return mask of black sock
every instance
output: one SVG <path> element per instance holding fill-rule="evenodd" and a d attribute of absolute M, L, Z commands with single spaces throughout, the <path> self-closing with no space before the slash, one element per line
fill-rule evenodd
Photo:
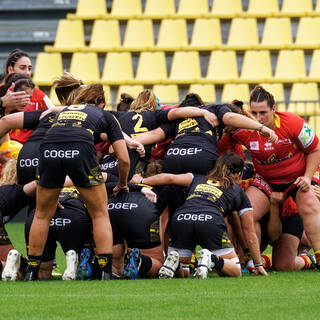
<path fill-rule="evenodd" d="M 20 261 L 20 266 L 19 270 L 21 271 L 24 271 L 28 266 L 28 259 L 24 256 L 21 254 Z"/>
<path fill-rule="evenodd" d="M 219 271 L 220 270 L 223 268 L 224 264 L 224 259 L 220 257 L 213 254 L 211 254 L 211 261 L 216 265 L 213 268 Z"/>
<path fill-rule="evenodd" d="M 99 254 L 97 257 L 98 263 L 101 270 L 107 273 L 112 273 L 112 254 Z"/>
<path fill-rule="evenodd" d="M 1 260 L 0 263 L 0 275 L 2 272 L 3 266 Z"/>
<path fill-rule="evenodd" d="M 28 265 L 27 272 L 32 272 L 37 275 L 40 267 L 41 260 L 41 256 L 36 256 L 28 255 Z"/>
<path fill-rule="evenodd" d="M 147 275 L 148 271 L 151 269 L 152 265 L 152 261 L 150 257 L 149 256 L 141 255 L 141 264 L 139 270 L 139 276 L 143 276 Z"/>

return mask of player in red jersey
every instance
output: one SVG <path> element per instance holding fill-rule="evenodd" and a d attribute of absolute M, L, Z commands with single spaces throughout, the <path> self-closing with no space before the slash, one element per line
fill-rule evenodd
<path fill-rule="evenodd" d="M 319 141 L 314 132 L 303 119 L 293 114 L 284 112 L 276 112 L 274 99 L 272 95 L 261 86 L 257 86 L 250 95 L 250 107 L 252 114 L 261 124 L 274 130 L 279 139 L 275 142 L 269 142 L 265 137 L 254 131 L 242 130 L 238 130 L 234 132 L 233 137 L 237 143 L 241 143 L 246 146 L 250 153 L 256 172 L 256 176 L 253 182 L 246 192 L 252 204 L 257 231 L 259 231 L 258 221 L 269 211 L 270 205 L 270 200 L 269 196 L 271 191 L 284 192 L 289 188 L 296 187 L 292 190 L 294 194 L 298 210 L 303 222 L 304 229 L 311 243 L 317 257 L 318 265 L 320 264 L 320 209 L 319 202 L 312 190 L 311 185 L 311 180 L 320 163 L 320 150 Z"/>

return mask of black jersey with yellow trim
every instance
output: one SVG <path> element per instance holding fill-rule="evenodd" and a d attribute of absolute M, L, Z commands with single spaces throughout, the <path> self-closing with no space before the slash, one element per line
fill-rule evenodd
<path fill-rule="evenodd" d="M 0 186 L 0 212 L 1 210 L 0 216 L 2 216 L 2 220 L 0 223 L 5 223 L 9 221 L 22 209 L 33 202 L 34 198 L 27 195 L 23 190 L 23 185 L 14 184 L 8 185 Z"/>
<path fill-rule="evenodd" d="M 165 123 L 171 122 L 168 119 L 168 114 L 170 110 L 157 110 L 153 111 L 147 110 L 136 112 L 137 111 L 120 112 L 111 112 L 119 121 L 123 131 L 130 136 L 133 137 L 137 135 L 154 129 Z"/>
<path fill-rule="evenodd" d="M 228 189 L 224 190 L 220 187 L 219 183 L 208 180 L 206 176 L 194 174 L 194 177 L 189 189 L 188 195 L 185 202 L 176 212 L 176 214 L 189 212 L 196 213 L 200 212 L 213 213 L 225 216 L 234 211 L 237 211 L 239 216 L 252 209 L 250 201 L 245 193 L 238 184 L 229 187 Z"/>
<path fill-rule="evenodd" d="M 202 107 L 202 108 L 214 113 L 217 117 L 219 121 L 219 126 L 213 127 L 206 121 L 204 117 L 195 117 L 180 119 L 172 123 L 162 125 L 161 128 L 164 132 L 167 138 L 174 137 L 174 140 L 171 146 L 183 146 L 196 147 L 209 152 L 218 154 L 218 149 L 217 144 L 223 135 L 224 125 L 222 119 L 226 113 L 231 111 L 227 105 L 218 105 L 213 104 Z"/>
<path fill-rule="evenodd" d="M 98 140 L 101 133 L 106 133 L 110 142 L 112 143 L 123 138 L 120 125 L 118 121 L 111 113 L 100 108 L 94 105 L 72 105 L 65 108 L 56 115 L 54 122 L 41 143 L 53 143 L 76 142 L 85 142 L 93 144 Z"/>

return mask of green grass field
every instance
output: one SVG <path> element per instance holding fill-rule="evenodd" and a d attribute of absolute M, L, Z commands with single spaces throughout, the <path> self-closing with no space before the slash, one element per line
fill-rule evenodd
<path fill-rule="evenodd" d="M 268 277 L 259 277 L 247 275 L 239 279 L 220 278 L 214 275 L 207 279 L 202 280 L 190 279 L 115 281 L 104 282 L 96 281 L 81 281 L 65 282 L 60 280 L 27 283 L 21 282 L 8 283 L 0 282 L 1 319 L 111 319 L 225 319 L 269 319 L 273 320 L 284 319 L 319 319 L 320 307 L 320 273 L 316 271 L 301 271 L 299 272 L 270 272 Z M 7 230 L 14 245 L 20 252 L 25 252 L 23 236 L 23 225 L 17 223 L 7 224 Z M 63 253 L 58 249 L 57 256 L 59 271 L 63 272 L 65 263 Z"/>

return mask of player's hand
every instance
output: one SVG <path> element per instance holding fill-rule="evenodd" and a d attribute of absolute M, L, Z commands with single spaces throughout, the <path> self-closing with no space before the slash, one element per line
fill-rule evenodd
<path fill-rule="evenodd" d="M 311 186 L 311 181 L 308 177 L 304 176 L 300 176 L 295 180 L 294 184 L 298 187 L 303 191 L 306 192 L 310 190 Z"/>
<path fill-rule="evenodd" d="M 215 127 L 219 125 L 219 122 L 217 116 L 213 113 L 206 110 L 205 109 L 204 118 L 212 127 Z"/>
<path fill-rule="evenodd" d="M 139 142 L 135 140 L 131 139 L 129 143 L 128 142 L 128 147 L 131 148 L 136 149 L 136 150 L 138 153 L 140 157 L 144 157 L 145 155 L 145 149 L 143 145 Z"/>
<path fill-rule="evenodd" d="M 130 183 L 135 184 L 139 184 L 142 178 L 143 177 L 137 174 L 134 174 L 131 180 L 130 179 Z"/>
<path fill-rule="evenodd" d="M 259 267 L 254 268 L 253 272 L 255 275 L 259 275 L 268 276 L 268 275 L 266 271 L 263 266 L 259 266 Z"/>
<path fill-rule="evenodd" d="M 144 187 L 141 189 L 141 193 L 143 193 L 147 199 L 154 203 L 158 202 L 157 201 L 157 194 L 153 192 L 153 191 L 146 187 Z"/>
<path fill-rule="evenodd" d="M 60 209 L 64 209 L 64 207 L 58 200 L 57 207 Z"/>
<path fill-rule="evenodd" d="M 316 185 L 312 185 L 311 187 L 314 193 L 319 200 L 320 200 L 320 186 Z"/>
<path fill-rule="evenodd" d="M 30 103 L 30 96 L 23 91 L 17 92 L 13 92 L 14 86 L 14 82 L 3 97 L 1 97 L 3 104 L 3 105 L 6 109 L 6 113 L 10 113 L 15 110 L 18 111 L 23 111 L 24 106 L 29 103 Z"/>
<path fill-rule="evenodd" d="M 9 150 L 0 151 L 0 161 L 1 163 L 5 163 L 9 160 L 10 160 L 7 156 L 6 158 L 6 154 L 10 153 L 12 150 L 8 149 Z"/>
<path fill-rule="evenodd" d="M 116 185 L 118 186 L 114 187 L 113 192 L 114 197 L 116 197 L 117 196 L 119 192 L 123 191 L 124 192 L 129 192 L 129 189 L 127 185 L 123 186 Z"/>
<path fill-rule="evenodd" d="M 274 142 L 278 140 L 278 136 L 276 135 L 274 131 L 266 126 L 263 126 L 261 130 L 261 134 L 262 134 L 267 137 L 268 137 L 270 142 Z"/>

